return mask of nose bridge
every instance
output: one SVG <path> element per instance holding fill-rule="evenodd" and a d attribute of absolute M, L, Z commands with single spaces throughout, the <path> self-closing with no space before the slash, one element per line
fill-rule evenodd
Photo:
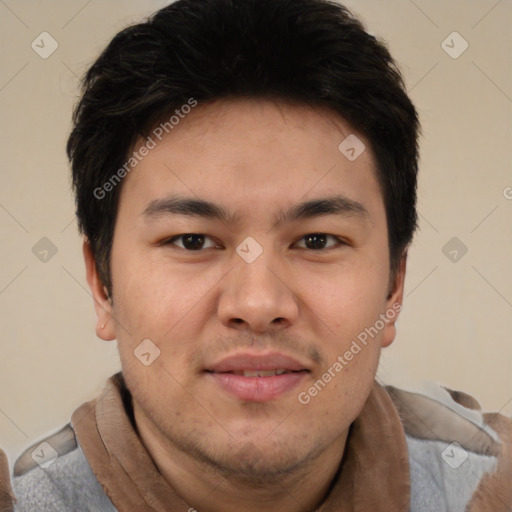
<path fill-rule="evenodd" d="M 286 280 L 277 257 L 270 248 L 261 250 L 255 259 L 246 256 L 256 249 L 249 240 L 247 247 L 242 243 L 238 250 L 249 249 L 245 252 L 239 252 L 240 260 L 228 275 L 224 285 L 219 304 L 219 315 L 223 323 L 231 326 L 243 324 L 254 330 L 263 331 L 278 323 L 287 325 L 295 320 L 297 313 L 297 304 L 292 290 L 285 284 Z"/>
<path fill-rule="evenodd" d="M 243 260 L 238 267 L 238 272 L 241 277 L 244 277 L 250 281 L 263 284 L 265 280 L 272 281 L 275 277 L 275 273 L 270 270 L 272 268 L 277 269 L 279 265 L 276 256 L 272 254 L 272 249 L 265 249 L 254 261 L 250 262 Z"/>
<path fill-rule="evenodd" d="M 235 291 L 247 297 L 253 296 L 259 296 L 259 301 L 275 300 L 276 296 L 281 293 L 280 288 L 283 284 L 276 276 L 279 267 L 276 256 L 273 253 L 272 249 L 268 246 L 255 253 L 256 249 L 249 241 L 239 247 L 238 250 L 241 260 L 236 266 L 234 280 Z M 244 254 L 243 251 L 249 247 L 249 252 Z M 253 253 L 253 257 L 244 257 Z"/>

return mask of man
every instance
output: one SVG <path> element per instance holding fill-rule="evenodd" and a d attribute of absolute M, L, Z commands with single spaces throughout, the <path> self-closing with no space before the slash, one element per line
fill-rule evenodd
<path fill-rule="evenodd" d="M 15 463 L 11 484 L 5 458 L 0 466 L 3 510 L 30 511 L 300 511 L 504 511 L 512 508 L 512 421 L 498 414 L 484 414 L 470 395 L 441 388 L 430 397 L 381 386 L 375 379 L 381 348 L 392 344 L 402 304 L 407 253 L 415 229 L 418 118 L 389 52 L 344 7 L 322 0 L 178 0 L 143 23 L 121 31 L 88 71 L 68 144 L 88 282 L 95 300 L 98 337 L 117 341 L 123 370 L 108 380 L 103 394 L 74 411 L 69 425 L 28 449 Z"/>

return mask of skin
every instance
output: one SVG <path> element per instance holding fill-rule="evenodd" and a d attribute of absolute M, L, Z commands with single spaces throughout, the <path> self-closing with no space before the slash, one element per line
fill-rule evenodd
<path fill-rule="evenodd" d="M 383 198 L 374 171 L 375 165 L 369 141 L 336 114 L 304 106 L 260 100 L 224 100 L 198 106 L 139 163 L 123 181 L 114 235 L 111 261 L 113 296 L 109 299 L 99 278 L 87 241 L 83 242 L 87 276 L 97 306 L 97 335 L 105 341 L 117 338 L 123 373 L 133 398 L 138 433 L 160 471 L 190 506 L 205 512 L 313 510 L 321 504 L 343 455 L 349 426 L 359 414 L 373 386 L 381 349 L 394 341 L 396 315 L 306 406 L 298 401 L 298 394 L 309 389 L 349 348 L 354 339 L 394 305 L 402 303 L 406 256 L 391 286 L 387 227 Z M 262 354 L 272 350 L 294 356 L 311 370 L 297 388 L 267 402 L 242 401 L 223 391 L 202 372 L 214 359 L 248 350 Z M 368 215 L 324 215 L 274 226 L 276 213 L 302 201 L 330 196 L 340 194 L 363 205 Z M 168 213 L 152 216 L 142 214 L 150 203 L 174 193 L 218 203 L 238 217 L 236 223 Z M 366 145 L 366 150 L 351 163 L 337 147 L 352 132 Z M 143 339 L 150 339 L 160 350 L 160 357 L 146 367 L 133 354 Z M 264 250 L 253 263 L 246 263 L 235 250 L 250 235 Z M 191 232 L 206 235 L 200 251 L 185 250 L 183 238 L 162 245 L 172 237 Z M 307 234 L 329 233 L 322 249 L 308 248 Z"/>

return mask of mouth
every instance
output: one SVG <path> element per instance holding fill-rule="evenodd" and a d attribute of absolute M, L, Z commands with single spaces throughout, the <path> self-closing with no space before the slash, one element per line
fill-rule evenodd
<path fill-rule="evenodd" d="M 213 364 L 205 370 L 206 376 L 212 380 L 221 391 L 239 400 L 257 402 L 264 402 L 278 399 L 298 386 L 303 379 L 312 372 L 307 366 L 294 358 L 280 353 L 269 353 L 265 354 L 257 353 L 244 353 L 229 356 Z"/>
<path fill-rule="evenodd" d="M 282 375 L 286 373 L 292 373 L 292 370 L 280 369 L 273 370 L 241 370 L 225 372 L 214 372 L 217 373 L 227 373 L 235 375 L 240 375 L 246 377 L 271 377 L 277 375 Z"/>

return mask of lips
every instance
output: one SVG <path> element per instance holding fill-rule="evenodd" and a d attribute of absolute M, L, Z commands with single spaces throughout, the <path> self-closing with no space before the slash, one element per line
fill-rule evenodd
<path fill-rule="evenodd" d="M 253 371 L 268 371 L 283 370 L 287 372 L 308 370 L 307 366 L 303 364 L 294 358 L 280 353 L 269 353 L 265 354 L 257 353 L 242 353 L 229 356 L 209 366 L 206 371 L 217 373 Z"/>
<path fill-rule="evenodd" d="M 248 401 L 262 402 L 276 399 L 295 388 L 310 372 L 307 366 L 294 358 L 280 353 L 269 353 L 265 354 L 257 353 L 244 353 L 232 355 L 212 364 L 205 370 L 207 377 L 212 379 L 219 386 L 221 390 L 238 399 Z"/>

